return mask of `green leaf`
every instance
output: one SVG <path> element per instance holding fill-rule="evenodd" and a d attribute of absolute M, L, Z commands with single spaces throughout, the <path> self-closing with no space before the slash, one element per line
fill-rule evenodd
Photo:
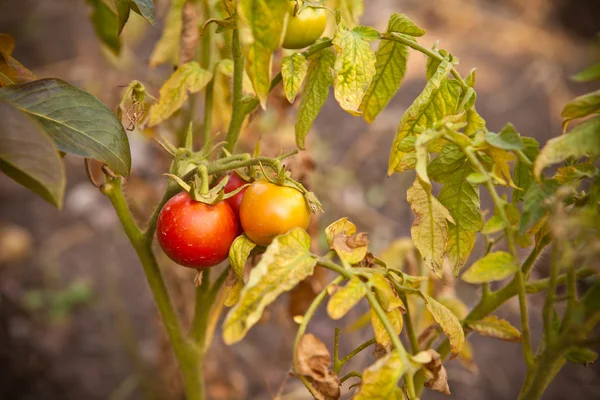
<path fill-rule="evenodd" d="M 540 220 L 547 213 L 547 207 L 545 204 L 545 200 L 554 194 L 554 193 L 559 186 L 558 182 L 554 180 L 549 180 L 541 183 L 533 181 L 523 199 L 523 210 L 519 228 L 519 233 L 523 235 Z"/>
<path fill-rule="evenodd" d="M 490 253 L 477 261 L 466 270 L 462 276 L 462 280 L 469 283 L 476 284 L 502 280 L 512 275 L 517 271 L 519 267 L 511 254 L 503 251 L 499 251 Z"/>
<path fill-rule="evenodd" d="M 504 220 L 498 215 L 494 215 L 487 221 L 486 222 L 482 230 L 482 234 L 488 235 L 491 234 L 498 232 L 502 230 L 506 227 Z"/>
<path fill-rule="evenodd" d="M 251 271 L 249 279 L 241 293 L 239 302 L 229 311 L 223 325 L 223 336 L 225 343 L 230 345 L 243 339 L 247 332 L 260 318 L 266 306 L 274 302 L 279 295 L 291 289 L 308 276 L 312 274 L 317 260 L 310 252 L 310 238 L 306 232 L 299 228 L 295 228 L 285 234 L 276 237 L 263 255 L 260 261 Z"/>
<path fill-rule="evenodd" d="M 359 36 L 363 39 L 367 41 L 374 41 L 380 39 L 381 35 L 378 31 L 373 28 L 369 26 L 360 25 L 353 28 L 352 32 Z"/>
<path fill-rule="evenodd" d="M 448 236 L 448 221 L 454 222 L 448 210 L 429 192 L 424 189 L 417 178 L 412 186 L 407 191 L 407 199 L 415 216 L 411 229 L 411 236 L 424 261 L 425 265 L 440 278 L 441 276 L 443 257 Z"/>
<path fill-rule="evenodd" d="M 428 57 L 426 63 L 426 77 L 428 81 L 434 76 L 438 69 L 441 62 L 436 58 Z M 444 58 L 448 58 L 450 61 L 452 56 L 445 50 L 441 49 L 437 50 L 436 47 L 437 43 L 433 45 L 431 50 L 438 53 Z"/>
<path fill-rule="evenodd" d="M 565 355 L 566 360 L 572 363 L 587 366 L 595 362 L 598 358 L 598 353 L 590 349 L 582 347 L 570 347 Z"/>
<path fill-rule="evenodd" d="M 243 282 L 244 272 L 244 267 L 249 256 L 251 252 L 257 245 L 249 239 L 247 237 L 244 233 L 235 239 L 231 246 L 229 250 L 229 262 L 238 280 Z"/>
<path fill-rule="evenodd" d="M 590 157 L 592 156 L 596 157 L 600 156 L 600 115 L 584 122 L 576 127 L 566 134 L 549 140 L 539 154 L 534 164 L 534 175 L 537 179 L 544 168 L 552 164 L 563 161 L 570 157 L 578 158 L 586 156 Z"/>
<path fill-rule="evenodd" d="M 288 2 L 277 0 L 239 0 L 238 11 L 243 18 L 237 22 L 248 27 L 253 40 L 243 46 L 247 56 L 247 67 L 262 108 L 265 109 L 267 97 L 270 87 L 271 80 L 272 54 L 280 45 L 282 39 L 285 17 L 288 12 Z"/>
<path fill-rule="evenodd" d="M 336 32 L 333 41 L 337 56 L 334 67 L 335 76 L 334 79 L 334 90 L 335 98 L 343 109 L 354 115 L 360 115 L 359 107 L 363 98 L 367 91 L 376 71 L 375 68 L 376 57 L 369 43 L 362 36 L 360 30 L 349 31 L 340 26 Z"/>
<path fill-rule="evenodd" d="M 361 102 L 360 110 L 363 114 L 364 119 L 369 123 L 373 122 L 377 115 L 386 107 L 400 87 L 405 74 L 409 50 L 407 46 L 401 43 L 390 40 L 381 40 L 376 55 L 376 62 L 375 64 L 376 72 L 366 93 Z M 388 26 L 388 33 L 402 28 L 402 20 L 393 17 L 400 15 L 395 13 L 390 19 Z"/>
<path fill-rule="evenodd" d="M 427 32 L 418 26 L 404 14 L 400 13 L 394 13 L 390 18 L 388 26 L 387 32 L 394 32 L 408 35 L 416 37 L 422 36 Z"/>
<path fill-rule="evenodd" d="M 358 276 L 353 276 L 348 282 L 346 286 L 336 291 L 331 297 L 327 305 L 327 311 L 330 317 L 335 320 L 341 319 L 343 317 L 366 295 L 367 289 L 365 285 Z"/>
<path fill-rule="evenodd" d="M 132 10 L 146 19 L 150 24 L 155 25 L 155 8 L 152 0 L 131 0 L 130 6 Z"/>
<path fill-rule="evenodd" d="M 428 167 L 428 173 L 431 178 L 439 182 L 443 182 L 457 170 L 464 167 L 467 160 L 466 156 L 462 150 L 457 144 L 449 143 L 444 146 L 442 150 L 436 158 L 432 160 Z"/>
<path fill-rule="evenodd" d="M 126 23 L 129 18 L 130 10 L 130 0 L 114 0 L 117 12 L 118 22 L 118 34 L 120 35 Z"/>
<path fill-rule="evenodd" d="M 487 316 L 480 320 L 476 321 L 468 321 L 467 326 L 474 331 L 484 336 L 488 336 L 507 341 L 512 341 L 516 342 L 521 340 L 521 334 L 518 329 L 513 326 L 507 321 L 503 319 L 500 319 L 496 316 Z"/>
<path fill-rule="evenodd" d="M 523 150 L 525 146 L 514 126 L 508 122 L 504 127 L 498 134 L 491 132 L 487 132 L 485 135 L 485 140 L 491 145 L 495 147 L 507 150 Z"/>
<path fill-rule="evenodd" d="M 128 139 L 122 125 L 109 108 L 92 95 L 68 83 L 58 79 L 43 79 L 18 85 L 8 86 L 0 89 L 0 99 L 4 100 L 32 118 L 54 141 L 59 151 L 96 159 L 105 163 L 114 171 L 123 176 L 128 176 L 131 165 L 131 158 Z"/>
<path fill-rule="evenodd" d="M 295 124 L 296 144 L 300 149 L 304 149 L 305 139 L 312 126 L 313 123 L 327 99 L 329 91 L 329 87 L 333 84 L 333 79 L 331 71 L 335 62 L 334 52 L 327 48 L 308 57 L 309 63 L 304 89 L 299 108 L 296 125 Z"/>
<path fill-rule="evenodd" d="M 458 355 L 461 351 L 464 345 L 465 341 L 464 331 L 463 330 L 460 322 L 456 316 L 446 307 L 431 297 L 421 291 L 419 295 L 424 299 L 427 310 L 431 313 L 434 319 L 440 326 L 445 334 L 448 338 L 451 346 L 451 351 L 453 355 Z"/>
<path fill-rule="evenodd" d="M 285 57 L 282 61 L 281 71 L 283 80 L 283 84 L 286 97 L 290 103 L 293 103 L 298 93 L 307 74 L 308 68 L 306 58 L 300 53 L 295 53 L 290 56 Z"/>
<path fill-rule="evenodd" d="M 149 64 L 152 68 L 165 63 L 176 65 L 179 63 L 180 44 L 180 40 L 182 28 L 182 11 L 186 0 L 171 0 L 170 7 L 165 19 L 163 31 L 161 36 L 154 48 L 150 58 Z"/>
<path fill-rule="evenodd" d="M 474 136 L 476 132 L 481 131 L 479 130 L 487 131 L 486 124 L 485 120 L 480 116 L 474 106 L 466 111 L 467 119 L 467 124 L 464 129 L 465 134 L 470 137 Z"/>
<path fill-rule="evenodd" d="M 121 45 L 119 36 L 120 28 L 120 20 L 116 13 L 102 0 L 85 0 L 93 9 L 90 15 L 90 19 L 94 27 L 97 36 L 114 54 L 118 55 L 120 53 Z"/>
<path fill-rule="evenodd" d="M 180 66 L 169 78 L 163 85 L 159 92 L 159 102 L 151 106 L 149 113 L 148 126 L 154 126 L 167 119 L 184 104 L 187 99 L 189 94 L 198 92 L 204 88 L 212 78 L 212 73 L 201 68 L 198 62 L 192 61 Z"/>
<path fill-rule="evenodd" d="M 431 183 L 427 171 L 427 166 L 429 159 L 428 144 L 436 139 L 440 138 L 445 132 L 441 130 L 439 131 L 435 130 L 429 129 L 420 134 L 417 138 L 415 143 L 416 163 L 415 168 L 417 175 L 423 184 L 427 185 L 430 191 Z"/>
<path fill-rule="evenodd" d="M 446 207 L 452 216 L 454 223 L 449 223 L 448 241 L 446 245 L 446 254 L 456 276 L 468 260 L 475 243 L 475 232 L 481 230 L 483 223 L 480 206 L 479 184 L 472 183 L 467 179 L 474 170 L 464 159 L 463 164 L 450 173 L 440 177 L 440 181 L 443 185 L 438 195 L 438 199 L 442 205 Z"/>
<path fill-rule="evenodd" d="M 600 80 L 600 63 L 591 66 L 573 76 L 572 79 L 579 82 L 589 82 L 597 80 Z"/>
<path fill-rule="evenodd" d="M 66 180 L 63 166 L 57 150 L 52 140 L 35 120 L 4 101 L 0 101 L 0 158 L 0 169 L 7 175 L 60 209 L 62 204 Z"/>
<path fill-rule="evenodd" d="M 389 163 L 388 172 L 390 176 L 394 171 L 398 172 L 402 172 L 406 164 L 403 159 L 407 153 L 401 146 L 404 140 L 416 135 L 421 131 L 428 128 L 433 128 L 435 123 L 448 115 L 455 115 L 456 109 L 460 93 L 460 86 L 456 80 L 446 80 L 452 66 L 446 59 L 440 65 L 435 75 L 428 82 L 425 88 L 403 115 L 396 133 L 392 146 Z"/>
<path fill-rule="evenodd" d="M 581 118 L 589 115 L 594 114 L 600 113 L 600 90 L 583 95 L 578 97 L 566 104 L 563 110 L 561 115 L 566 118 L 572 119 L 573 118 Z"/>
<path fill-rule="evenodd" d="M 529 165 L 521 160 L 520 156 L 515 164 L 513 175 L 514 184 L 523 190 L 513 190 L 512 195 L 512 202 L 516 203 L 523 198 L 524 195 L 528 190 L 530 186 L 534 181 L 533 172 L 533 165 Z M 539 152 L 539 144 L 535 139 L 527 137 L 523 137 L 522 140 L 525 146 L 523 152 L 532 163 L 536 158 Z"/>
<path fill-rule="evenodd" d="M 394 350 L 377 361 L 363 371 L 360 389 L 353 400 L 401 400 L 405 398 L 398 386 L 398 382 L 405 372 L 406 367 L 402 363 L 400 355 Z"/>

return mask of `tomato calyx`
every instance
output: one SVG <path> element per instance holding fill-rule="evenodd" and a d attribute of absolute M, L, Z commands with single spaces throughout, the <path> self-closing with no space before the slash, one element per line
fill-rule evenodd
<path fill-rule="evenodd" d="M 208 190 L 208 178 L 205 165 L 198 168 L 201 172 L 199 175 L 195 175 L 194 179 L 191 184 L 186 183 L 185 181 L 176 175 L 172 174 L 163 174 L 166 176 L 170 177 L 185 191 L 189 193 L 191 198 L 195 201 L 210 205 L 215 205 L 227 199 L 236 195 L 245 188 L 249 186 L 249 184 L 244 185 L 230 192 L 226 193 L 225 188 L 229 179 L 229 175 L 224 177 L 212 188 Z"/>

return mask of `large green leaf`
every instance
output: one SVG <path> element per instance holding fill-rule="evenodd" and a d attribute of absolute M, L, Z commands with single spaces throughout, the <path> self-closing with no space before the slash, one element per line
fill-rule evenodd
<path fill-rule="evenodd" d="M 549 165 L 563 161 L 570 157 L 600 156 L 600 116 L 596 116 L 577 126 L 568 133 L 564 135 L 549 140 L 539 154 L 534 164 L 534 176 L 539 177 L 543 169 Z"/>
<path fill-rule="evenodd" d="M 402 146 L 405 140 L 417 135 L 418 132 L 428 128 L 432 128 L 435 123 L 446 116 L 455 114 L 456 112 L 460 95 L 460 86 L 456 80 L 448 80 L 447 77 L 453 65 L 446 59 L 440 64 L 437 71 L 434 75 L 428 82 L 425 88 L 403 115 L 396 133 L 391 149 L 388 171 L 389 176 L 395 171 L 400 173 L 406 169 L 406 163 L 402 161 L 409 151 Z"/>
<path fill-rule="evenodd" d="M 155 104 L 150 108 L 148 125 L 153 126 L 167 119 L 184 104 L 190 93 L 197 93 L 205 87 L 212 78 L 212 73 L 201 68 L 198 62 L 192 61 L 180 66 L 169 78 L 163 85 L 160 90 L 159 102 Z"/>
<path fill-rule="evenodd" d="M 398 382 L 405 372 L 407 367 L 403 365 L 400 355 L 394 350 L 377 361 L 372 365 L 363 371 L 362 379 L 360 389 L 354 400 L 400 400 L 404 398 L 402 393 L 398 386 Z"/>
<path fill-rule="evenodd" d="M 118 55 L 120 53 L 121 45 L 119 36 L 120 28 L 120 20 L 115 10 L 111 9 L 103 0 L 86 0 L 87 2 L 93 9 L 90 15 L 90 19 L 94 27 L 96 33 L 100 40 L 114 53 Z"/>
<path fill-rule="evenodd" d="M 223 325 L 223 336 L 226 344 L 232 344 L 241 340 L 247 332 L 260 318 L 266 306 L 274 302 L 279 295 L 291 289 L 308 276 L 312 274 L 317 260 L 310 252 L 310 238 L 306 232 L 298 227 L 285 234 L 277 237 L 269 246 L 259 262 L 251 271 L 249 279 L 241 293 L 239 302 L 229 311 Z"/>
<path fill-rule="evenodd" d="M 156 44 L 150 57 L 149 63 L 152 68 L 167 62 L 177 66 L 179 62 L 180 43 L 182 27 L 182 10 L 186 0 L 171 0 L 170 7 L 165 19 L 164 26 L 161 37 Z"/>
<path fill-rule="evenodd" d="M 335 60 L 335 54 L 327 48 L 309 57 L 309 64 L 303 93 L 300 104 L 295 129 L 297 147 L 304 150 L 304 144 L 306 136 L 325 102 L 329 93 L 329 89 L 333 82 L 331 70 L 333 68 Z"/>
<path fill-rule="evenodd" d="M 355 115 L 360 114 L 359 108 L 363 97 L 367 91 L 376 71 L 375 67 L 376 57 L 369 43 L 373 38 L 369 32 L 363 31 L 359 25 L 351 31 L 339 26 L 333 39 L 333 43 L 337 55 L 334 67 L 335 76 L 334 81 L 334 90 L 335 98 L 343 109 Z"/>
<path fill-rule="evenodd" d="M 503 251 L 496 251 L 488 254 L 477 261 L 466 270 L 462 276 L 462 280 L 466 282 L 475 284 L 484 283 L 500 280 L 510 277 L 517 271 L 519 267 L 512 255 Z"/>
<path fill-rule="evenodd" d="M 600 113 L 600 90 L 583 95 L 578 97 L 566 104 L 563 110 L 561 115 L 566 118 L 581 118 L 592 114 L 596 114 Z"/>
<path fill-rule="evenodd" d="M 52 140 L 33 119 L 8 103 L 0 100 L 0 168 L 4 173 L 31 190 L 58 208 L 61 208 L 66 181 L 63 166 L 57 150 Z"/>
<path fill-rule="evenodd" d="M 411 236 L 424 261 L 425 265 L 437 275 L 441 277 L 442 265 L 448 234 L 448 221 L 454 222 L 450 213 L 432 194 L 423 187 L 420 181 L 416 179 L 412 186 L 407 190 L 407 199 L 415 216 L 411 229 Z"/>
<path fill-rule="evenodd" d="M 404 76 L 406 72 L 406 66 L 409 53 L 408 47 L 401 43 L 390 40 L 381 40 L 376 55 L 376 64 L 375 62 L 376 73 L 360 105 L 360 110 L 363 114 L 364 119 L 368 122 L 372 122 L 375 118 L 387 105 L 399 89 Z M 387 32 L 414 33 L 424 32 L 401 14 L 393 14 L 388 24 Z"/>
<path fill-rule="evenodd" d="M 491 132 L 487 132 L 485 135 L 485 140 L 492 146 L 506 150 L 523 150 L 525 147 L 525 145 L 521 139 L 520 135 L 512 124 L 508 123 L 498 134 Z"/>
<path fill-rule="evenodd" d="M 18 85 L 8 86 L 0 89 L 0 99 L 4 100 L 28 115 L 52 138 L 60 151 L 96 159 L 107 164 L 112 170 L 121 175 L 128 177 L 131 165 L 131 158 L 128 140 L 124 128 L 109 108 L 92 95 L 68 83 L 58 79 L 43 79 Z"/>
<path fill-rule="evenodd" d="M 286 97 L 290 103 L 293 103 L 301 87 L 308 70 L 306 58 L 300 53 L 295 53 L 290 56 L 285 57 L 282 61 L 281 70 L 284 89 Z"/>
<path fill-rule="evenodd" d="M 266 102 L 271 82 L 272 56 L 274 51 L 280 46 L 284 27 L 285 18 L 289 9 L 286 1 L 274 0 L 240 0 L 238 4 L 238 11 L 243 18 L 237 22 L 248 27 L 252 37 L 250 41 L 243 46 L 247 56 L 247 67 L 262 108 L 266 108 Z"/>

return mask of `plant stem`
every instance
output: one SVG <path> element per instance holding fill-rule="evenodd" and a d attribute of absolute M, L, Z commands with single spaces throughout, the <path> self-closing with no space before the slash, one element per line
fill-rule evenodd
<path fill-rule="evenodd" d="M 404 321 L 404 325 L 406 329 L 407 335 L 408 336 L 412 354 L 416 354 L 420 351 L 419 344 L 417 338 L 412 321 L 411 315 L 408 302 L 405 294 L 401 292 L 402 293 L 398 293 L 400 298 L 404 304 L 406 311 L 403 317 Z"/>
<path fill-rule="evenodd" d="M 212 118 L 213 99 L 214 87 L 214 78 L 207 84 L 205 95 L 203 131 L 203 143 L 206 144 L 211 140 Z M 213 42 L 212 38 L 213 34 L 211 29 L 205 29 L 202 38 L 202 63 L 204 68 L 208 70 L 213 70 L 213 76 L 216 74 L 212 67 L 212 62 Z M 205 20 L 209 20 L 211 17 L 211 10 L 210 3 L 208 0 L 203 2 L 204 4 L 204 16 Z"/>
<path fill-rule="evenodd" d="M 362 375 L 359 373 L 355 371 L 352 371 L 340 378 L 340 383 L 342 383 L 352 377 L 357 377 L 362 379 Z"/>
<path fill-rule="evenodd" d="M 363 350 L 376 343 L 376 339 L 373 338 L 365 342 L 360 345 L 347 355 L 343 358 L 341 360 L 334 357 L 334 366 L 333 370 L 336 374 L 340 372 L 342 368 L 346 363 Z"/>
<path fill-rule="evenodd" d="M 197 300 L 196 305 L 195 314 L 190 333 L 191 339 L 204 348 L 207 331 L 209 317 L 217 296 L 222 286 L 226 279 L 229 272 L 229 268 L 226 268 L 215 281 L 207 292 L 201 297 L 199 303 Z M 201 294 L 197 293 L 197 297 Z M 209 277 L 205 277 L 206 280 Z"/>
<path fill-rule="evenodd" d="M 392 32 L 382 35 L 382 39 L 387 40 L 392 40 L 406 45 L 424 54 L 429 57 L 438 61 L 443 61 L 444 57 L 438 53 L 430 49 L 424 47 L 420 45 L 413 39 L 409 39 L 405 37 L 401 34 Z M 455 78 L 456 78 L 463 88 L 468 86 L 459 73 L 453 66 L 450 70 Z"/>
<path fill-rule="evenodd" d="M 191 349 L 183 334 L 178 318 L 173 307 L 165 284 L 154 254 L 151 245 L 134 220 L 124 197 L 122 187 L 122 178 L 118 177 L 113 178 L 107 177 L 107 182 L 101 186 L 101 192 L 109 198 L 124 229 L 126 234 L 137 254 L 140 260 L 166 330 L 182 373 L 186 395 L 189 400 L 204 400 L 204 390 L 198 367 L 202 363 L 197 354 Z"/>
<path fill-rule="evenodd" d="M 232 33 L 232 57 L 234 66 L 233 77 L 232 106 L 233 105 L 232 113 L 229 127 L 226 139 L 227 144 L 225 148 L 231 153 L 234 152 L 240 133 L 242 125 L 246 115 L 242 102 L 242 90 L 244 66 L 244 58 L 241 47 L 238 30 L 234 29 Z"/>
<path fill-rule="evenodd" d="M 554 340 L 554 331 L 552 328 L 552 324 L 554 309 L 554 305 L 556 293 L 557 279 L 559 265 L 557 260 L 558 252 L 557 246 L 555 244 L 552 249 L 552 258 L 550 266 L 550 270 L 548 290 L 543 308 L 543 316 L 545 340 L 547 344 L 552 344 Z"/>
<path fill-rule="evenodd" d="M 330 260 L 324 258 L 320 258 L 317 263 L 320 266 L 330 270 L 337 273 L 346 279 L 351 279 L 353 275 L 351 272 L 345 269 L 334 262 Z"/>

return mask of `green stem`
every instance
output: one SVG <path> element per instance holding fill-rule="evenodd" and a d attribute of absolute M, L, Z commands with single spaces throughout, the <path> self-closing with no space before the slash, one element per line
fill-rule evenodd
<path fill-rule="evenodd" d="M 106 195 L 110 200 L 123 227 L 127 236 L 136 252 L 140 260 L 166 330 L 182 373 L 186 395 L 189 400 L 204 400 L 204 392 L 202 379 L 200 379 L 199 369 L 200 361 L 198 355 L 191 349 L 182 332 L 181 326 L 172 304 L 160 270 L 151 246 L 151 242 L 148 242 L 145 236 L 134 221 L 124 197 L 122 187 L 122 178 L 118 177 L 112 178 L 107 177 L 107 181 L 101 188 L 102 193 Z"/>
<path fill-rule="evenodd" d="M 387 40 L 392 40 L 406 45 L 422 53 L 431 58 L 441 62 L 444 58 L 442 55 L 432 50 L 422 46 L 412 39 L 407 38 L 400 34 L 391 32 L 393 33 L 387 33 L 382 36 L 382 39 Z M 468 86 L 459 73 L 453 66 L 451 70 L 453 75 L 459 82 L 463 88 Z"/>
<path fill-rule="evenodd" d="M 206 144 L 211 140 L 212 118 L 213 99 L 214 87 L 214 78 L 207 84 L 205 95 L 204 120 L 203 125 L 203 143 Z M 212 39 L 213 33 L 211 29 L 207 29 L 203 32 L 202 41 L 202 60 L 203 68 L 209 70 L 213 69 L 212 64 L 213 41 Z M 211 17 L 211 12 L 210 1 L 203 1 L 204 7 L 204 16 L 205 20 L 209 20 Z M 213 77 L 215 74 L 213 70 Z"/>
<path fill-rule="evenodd" d="M 558 250 L 556 246 L 553 246 L 552 251 L 552 256 L 548 286 L 548 290 L 543 308 L 543 316 L 545 339 L 546 343 L 552 344 L 554 340 L 554 331 L 552 328 L 552 324 L 554 309 L 554 304 L 556 295 L 557 279 L 559 266 L 558 264 L 557 255 Z"/>
<path fill-rule="evenodd" d="M 407 300 L 406 295 L 402 292 L 398 293 L 400 298 L 404 304 L 406 311 L 403 317 L 404 321 L 404 325 L 406 329 L 407 335 L 408 336 L 412 354 L 416 354 L 420 351 L 420 347 L 417 338 L 415 330 L 412 321 L 411 314 Z"/>
<path fill-rule="evenodd" d="M 205 349 L 209 317 L 218 294 L 229 273 L 229 268 L 226 268 L 217 278 L 208 291 L 202 295 L 197 290 L 197 297 L 195 313 L 190 334 L 190 338 Z M 207 287 L 202 287 L 205 285 L 201 285 L 199 289 L 206 290 Z M 203 278 L 208 280 L 208 275 Z M 203 273 L 207 274 L 208 270 Z M 200 301 L 197 300 L 200 296 Z"/>
<path fill-rule="evenodd" d="M 535 400 L 540 399 L 546 388 L 563 366 L 565 362 L 563 355 L 566 350 L 563 345 L 562 348 L 553 347 L 546 350 L 541 357 L 537 360 L 535 372 L 523 388 L 518 398 L 520 400 Z"/>
<path fill-rule="evenodd" d="M 333 370 L 337 375 L 341 371 L 342 367 L 355 356 L 363 350 L 376 343 L 376 339 L 373 338 L 365 342 L 360 345 L 342 359 L 338 359 L 334 357 L 334 366 Z"/>
<path fill-rule="evenodd" d="M 197 343 L 199 342 L 199 337 L 204 329 L 203 328 L 203 323 L 205 322 L 203 315 L 205 312 L 204 302 L 210 288 L 210 280 L 211 270 L 207 269 L 202 272 L 202 283 L 195 288 L 195 297 L 194 314 L 189 334 L 191 340 Z"/>
<path fill-rule="evenodd" d="M 234 29 L 232 33 L 232 55 L 234 67 L 233 76 L 233 82 L 232 105 L 233 105 L 232 114 L 228 131 L 226 138 L 227 143 L 225 148 L 231 153 L 234 152 L 240 133 L 242 125 L 246 115 L 242 101 L 243 90 L 242 90 L 244 66 L 244 58 L 241 47 L 238 30 Z"/>
<path fill-rule="evenodd" d="M 352 377 L 357 377 L 362 379 L 362 375 L 359 373 L 355 371 L 352 371 L 340 378 L 340 383 L 342 383 Z"/>

